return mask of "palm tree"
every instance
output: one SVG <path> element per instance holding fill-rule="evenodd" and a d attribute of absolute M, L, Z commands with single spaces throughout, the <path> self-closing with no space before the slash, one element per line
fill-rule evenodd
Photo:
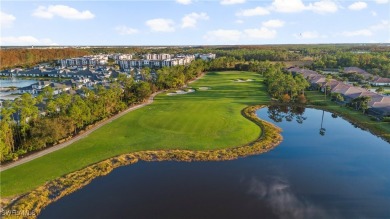
<path fill-rule="evenodd" d="M 330 81 L 331 78 L 332 80 L 332 76 L 328 75 L 327 75 L 325 79 L 324 90 L 325 88 L 325 99 L 326 99 L 328 88 L 330 91 L 330 86 L 329 88 L 328 84 Z"/>
<path fill-rule="evenodd" d="M 324 136 L 325 134 L 326 129 L 324 128 L 323 127 L 323 121 L 324 115 L 324 111 L 323 109 L 322 116 L 321 125 L 320 132 L 319 132 L 321 136 Z"/>

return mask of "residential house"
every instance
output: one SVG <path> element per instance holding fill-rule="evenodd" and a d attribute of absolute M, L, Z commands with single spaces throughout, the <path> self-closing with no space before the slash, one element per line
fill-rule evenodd
<path fill-rule="evenodd" d="M 375 77 L 373 81 L 370 81 L 370 84 L 374 86 L 389 86 L 390 84 L 390 78 Z"/>
<path fill-rule="evenodd" d="M 307 79 L 313 86 L 317 86 L 321 87 L 322 92 L 325 92 L 324 88 L 329 85 L 331 93 L 337 93 L 341 94 L 344 98 L 344 103 L 349 103 L 353 100 L 357 98 L 365 96 L 370 97 L 370 101 L 368 103 L 368 107 L 369 107 L 367 112 L 373 115 L 381 117 L 386 116 L 390 116 L 390 97 L 385 96 L 372 92 L 360 87 L 356 87 L 350 84 L 345 83 L 338 81 L 332 79 L 328 81 L 326 81 L 325 77 L 315 72 L 297 68 L 291 68 L 287 71 L 303 74 Z M 348 72 L 357 71 L 361 70 L 352 67 L 347 69 Z"/>

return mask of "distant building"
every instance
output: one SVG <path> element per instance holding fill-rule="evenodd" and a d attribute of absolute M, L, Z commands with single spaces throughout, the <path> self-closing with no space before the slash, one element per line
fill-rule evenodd
<path fill-rule="evenodd" d="M 198 56 L 200 59 L 208 61 L 216 58 L 216 54 L 209 53 L 207 54 L 199 54 Z"/>

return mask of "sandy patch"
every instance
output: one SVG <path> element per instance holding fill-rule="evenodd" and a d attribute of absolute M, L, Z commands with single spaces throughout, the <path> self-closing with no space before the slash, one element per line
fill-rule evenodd
<path fill-rule="evenodd" d="M 199 90 L 204 90 L 202 91 L 206 90 L 210 90 L 212 88 L 208 87 L 199 87 Z"/>
<path fill-rule="evenodd" d="M 253 81 L 253 79 L 241 80 L 243 79 L 237 79 L 233 81 L 235 82 L 239 82 L 240 83 Z"/>
<path fill-rule="evenodd" d="M 167 93 L 168 96 L 181 95 L 194 92 L 196 91 L 193 89 L 187 89 L 186 91 L 182 90 L 177 90 L 173 93 Z"/>

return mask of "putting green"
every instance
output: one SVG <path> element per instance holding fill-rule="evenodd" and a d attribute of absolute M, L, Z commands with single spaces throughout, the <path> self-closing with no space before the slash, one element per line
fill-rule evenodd
<path fill-rule="evenodd" d="M 136 151 L 174 149 L 201 150 L 219 149 L 240 146 L 255 140 L 259 135 L 261 131 L 259 127 L 242 116 L 240 111 L 247 106 L 267 102 L 269 98 L 262 82 L 262 77 L 255 73 L 249 72 L 238 72 L 211 72 L 189 86 L 197 91 L 180 95 L 169 96 L 163 93 L 156 97 L 154 103 L 129 113 L 122 117 L 106 125 L 92 133 L 87 137 L 65 148 L 19 166 L 12 168 L 1 173 L 1 196 L 6 197 L 25 193 L 45 183 L 58 177 L 97 162 L 117 155 Z M 245 80 L 245 83 L 235 83 L 237 79 Z M 206 90 L 197 89 L 201 87 L 211 88 Z"/>

